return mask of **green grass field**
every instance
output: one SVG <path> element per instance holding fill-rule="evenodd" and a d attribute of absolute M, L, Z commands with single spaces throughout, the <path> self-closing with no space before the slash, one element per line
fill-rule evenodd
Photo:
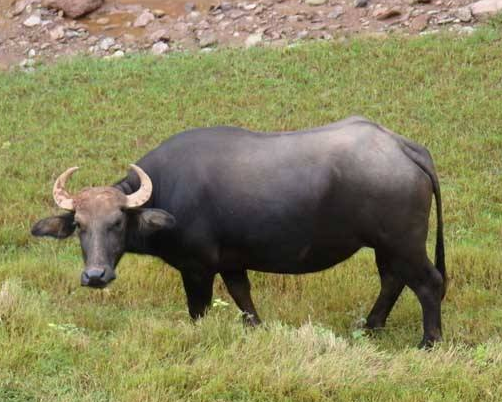
<path fill-rule="evenodd" d="M 502 397 L 502 84 L 501 34 L 493 26 L 467 38 L 436 36 L 409 39 L 397 38 L 305 45 L 290 49 L 255 49 L 248 51 L 221 51 L 205 55 L 177 55 L 162 59 L 138 57 L 116 61 L 82 59 L 43 68 L 34 73 L 0 73 L 0 402 L 10 401 L 142 401 L 500 401 Z M 362 336 L 358 326 L 369 311 L 380 289 L 372 252 L 367 249 L 334 270 L 294 278 L 252 273 L 253 296 L 266 325 L 253 331 L 243 329 L 237 309 L 218 279 L 216 286 L 217 303 L 206 318 L 194 325 L 189 320 L 179 275 L 156 259 L 128 255 L 119 264 L 117 281 L 106 291 L 92 291 L 78 286 L 82 262 L 76 238 L 61 242 L 31 238 L 29 228 L 37 219 L 56 212 L 51 195 L 52 182 L 65 168 L 76 165 L 82 168 L 71 181 L 71 188 L 112 183 L 123 176 L 128 165 L 171 135 L 186 128 L 227 124 L 262 130 L 292 130 L 325 124 L 352 114 L 362 114 L 428 147 L 434 158 L 442 185 L 449 289 L 443 305 L 444 342 L 429 352 L 416 349 L 422 333 L 419 303 L 409 290 L 404 292 L 389 319 L 387 328 L 374 336 Z M 433 214 L 429 245 L 432 252 L 435 226 Z"/>

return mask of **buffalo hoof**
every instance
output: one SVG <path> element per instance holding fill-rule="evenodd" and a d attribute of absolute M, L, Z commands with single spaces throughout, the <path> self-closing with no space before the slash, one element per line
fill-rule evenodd
<path fill-rule="evenodd" d="M 243 323 L 245 327 L 253 328 L 258 326 L 261 324 L 261 320 L 256 316 L 252 314 L 248 313 L 243 313 L 242 316 Z"/>
<path fill-rule="evenodd" d="M 442 341 L 442 338 L 440 337 L 436 338 L 425 338 L 419 343 L 418 348 L 421 349 L 426 350 L 430 350 L 438 343 Z"/>

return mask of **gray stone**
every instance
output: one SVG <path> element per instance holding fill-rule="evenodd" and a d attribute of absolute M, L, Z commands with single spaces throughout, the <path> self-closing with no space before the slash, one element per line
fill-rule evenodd
<path fill-rule="evenodd" d="M 116 50 L 111 56 L 111 57 L 116 58 L 120 58 L 124 57 L 125 54 L 124 51 L 120 50 Z"/>
<path fill-rule="evenodd" d="M 245 45 L 247 48 L 256 46 L 262 42 L 263 40 L 263 35 L 260 33 L 255 33 L 257 34 L 253 34 L 249 35 L 245 42 Z"/>
<path fill-rule="evenodd" d="M 150 23 L 151 22 L 155 20 L 155 16 L 148 10 L 144 10 L 137 18 L 133 24 L 133 27 L 144 27 Z"/>
<path fill-rule="evenodd" d="M 96 21 L 97 24 L 100 25 L 107 25 L 110 21 L 110 19 L 106 17 L 101 17 L 103 18 L 98 18 Z"/>
<path fill-rule="evenodd" d="M 305 2 L 307 5 L 314 6 L 318 6 L 323 5 L 327 3 L 327 0 L 305 0 Z"/>
<path fill-rule="evenodd" d="M 72 39 L 81 36 L 79 32 L 73 29 L 67 29 L 65 32 L 65 37 L 68 39 Z"/>
<path fill-rule="evenodd" d="M 15 5 L 12 11 L 11 12 L 13 16 L 16 16 L 22 13 L 33 0 L 18 0 L 15 4 Z"/>
<path fill-rule="evenodd" d="M 368 0 L 354 0 L 354 7 L 358 8 L 361 7 L 366 7 L 368 4 Z"/>
<path fill-rule="evenodd" d="M 40 16 L 35 14 L 33 14 L 24 21 L 23 24 L 24 25 L 27 27 L 34 27 L 41 24 L 42 21 Z"/>
<path fill-rule="evenodd" d="M 166 42 L 170 40 L 170 37 L 167 29 L 160 29 L 153 32 L 153 33 L 149 35 L 149 40 L 154 43 L 159 42 L 159 41 Z"/>
<path fill-rule="evenodd" d="M 430 17 L 431 19 L 430 15 L 426 14 L 423 14 L 419 15 L 411 21 L 410 26 L 411 29 L 416 32 L 420 32 L 427 28 Z"/>
<path fill-rule="evenodd" d="M 397 6 L 393 6 L 395 7 L 382 7 L 378 8 L 374 11 L 373 16 L 374 17 L 378 20 L 383 20 L 391 18 L 397 16 L 401 14 L 401 9 Z"/>
<path fill-rule="evenodd" d="M 242 7 L 243 9 L 247 11 L 251 11 L 257 8 L 257 4 L 255 3 L 250 3 L 252 4 L 247 4 Z"/>
<path fill-rule="evenodd" d="M 166 15 L 166 12 L 162 9 L 154 9 L 153 8 L 152 13 L 156 18 L 161 18 Z"/>
<path fill-rule="evenodd" d="M 301 39 L 299 40 L 305 39 L 309 36 L 309 32 L 306 30 L 302 30 L 297 33 L 297 39 Z"/>
<path fill-rule="evenodd" d="M 470 22 L 472 19 L 472 13 L 470 8 L 468 7 L 461 7 L 463 8 L 459 8 L 456 12 L 455 15 L 460 21 L 465 22 Z"/>
<path fill-rule="evenodd" d="M 34 58 L 36 55 L 36 51 L 35 49 L 31 49 L 27 52 L 29 53 L 27 54 L 29 58 Z"/>
<path fill-rule="evenodd" d="M 36 63 L 37 62 L 33 59 L 23 59 L 19 64 L 20 67 L 25 68 L 33 67 Z"/>
<path fill-rule="evenodd" d="M 460 34 L 470 35 L 475 32 L 475 28 L 471 26 L 464 26 L 460 28 L 459 31 Z"/>
<path fill-rule="evenodd" d="M 239 10 L 233 10 L 229 15 L 230 18 L 234 19 L 234 20 L 242 17 L 242 16 L 246 14 L 243 11 Z"/>
<path fill-rule="evenodd" d="M 451 17 L 446 17 L 444 18 L 438 19 L 437 22 L 438 25 L 444 25 L 448 24 L 453 23 L 455 19 Z"/>
<path fill-rule="evenodd" d="M 111 37 L 106 37 L 100 41 L 98 46 L 101 50 L 108 51 L 115 43 L 115 39 Z"/>
<path fill-rule="evenodd" d="M 215 45 L 219 42 L 214 32 L 210 32 L 205 34 L 199 38 L 199 46 L 202 48 L 210 47 Z"/>
<path fill-rule="evenodd" d="M 334 19 L 335 19 L 344 14 L 344 10 L 342 6 L 338 5 L 334 7 L 332 11 L 328 13 L 327 18 Z"/>
<path fill-rule="evenodd" d="M 479 16 L 485 14 L 494 14 L 502 10 L 502 0 L 481 0 L 473 3 L 469 6 L 474 16 Z"/>
<path fill-rule="evenodd" d="M 160 41 L 158 42 L 157 42 L 152 46 L 151 51 L 154 55 L 161 55 L 165 53 L 169 50 L 169 46 L 167 43 Z"/>
<path fill-rule="evenodd" d="M 65 30 L 63 26 L 58 26 L 49 31 L 49 35 L 52 41 L 54 41 L 62 39 L 65 37 Z"/>
<path fill-rule="evenodd" d="M 186 12 L 187 12 L 187 13 L 195 10 L 196 9 L 196 5 L 192 2 L 187 2 L 184 7 Z"/>
<path fill-rule="evenodd" d="M 197 11 L 192 11 L 187 15 L 187 19 L 191 21 L 195 21 L 201 18 L 201 12 Z M 221 15 L 224 17 L 224 16 L 222 13 Z"/>

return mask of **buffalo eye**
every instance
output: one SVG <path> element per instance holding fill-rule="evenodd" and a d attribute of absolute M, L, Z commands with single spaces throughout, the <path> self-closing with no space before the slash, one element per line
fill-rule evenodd
<path fill-rule="evenodd" d="M 111 225 L 110 229 L 113 230 L 118 230 L 122 228 L 122 223 L 123 223 L 122 219 L 120 219 L 116 221 Z"/>

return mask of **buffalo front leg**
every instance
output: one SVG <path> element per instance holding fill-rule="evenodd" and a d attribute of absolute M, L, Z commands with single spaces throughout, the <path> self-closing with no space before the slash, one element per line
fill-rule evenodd
<path fill-rule="evenodd" d="M 182 272 L 182 277 L 187 300 L 190 317 L 195 320 L 203 317 L 210 307 L 212 298 L 213 290 L 214 274 L 204 274 L 189 272 Z"/>
<path fill-rule="evenodd" d="M 243 320 L 245 325 L 254 326 L 259 325 L 261 321 L 260 321 L 252 300 L 250 290 L 251 288 L 247 273 L 244 269 L 243 271 L 232 271 L 222 272 L 221 275 L 228 291 L 243 314 Z"/>

